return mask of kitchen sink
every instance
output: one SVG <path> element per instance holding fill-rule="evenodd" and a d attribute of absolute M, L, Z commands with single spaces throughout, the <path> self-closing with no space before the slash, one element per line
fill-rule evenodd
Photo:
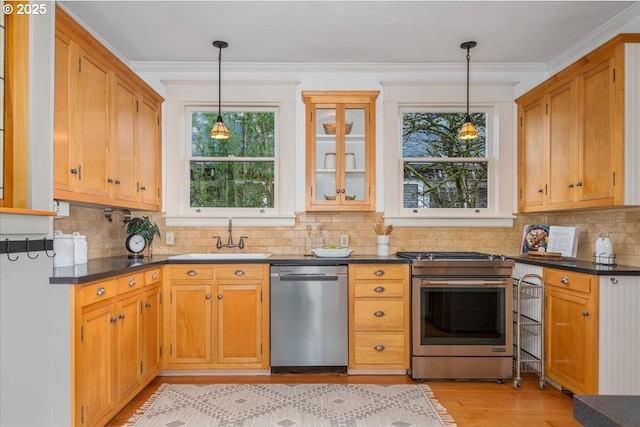
<path fill-rule="evenodd" d="M 272 255 L 268 253 L 232 253 L 228 254 L 220 253 L 191 253 L 187 254 L 169 256 L 169 260 L 232 260 L 255 259 L 266 259 Z"/>

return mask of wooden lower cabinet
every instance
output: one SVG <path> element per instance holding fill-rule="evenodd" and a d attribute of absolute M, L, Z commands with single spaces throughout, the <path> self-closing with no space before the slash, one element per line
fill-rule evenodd
<path fill-rule="evenodd" d="M 165 285 L 169 295 L 169 304 L 165 308 L 165 336 L 169 346 L 169 356 L 165 368 L 170 369 L 218 369 L 222 368 L 249 369 L 266 369 L 270 367 L 269 347 L 269 264 L 224 264 L 218 265 L 201 264 L 197 265 L 165 265 Z"/>
<path fill-rule="evenodd" d="M 161 302 L 161 288 L 158 284 L 146 291 L 144 271 L 78 286 L 72 291 L 72 358 L 72 376 L 74 383 L 72 388 L 73 426 L 103 426 L 157 375 L 161 366 L 161 358 L 145 369 L 145 352 L 161 355 L 162 342 L 160 335 L 156 332 L 155 337 L 149 336 L 150 331 L 159 331 L 161 326 L 159 315 L 150 315 L 152 310 L 145 311 L 145 302 Z M 153 351 L 149 346 L 154 345 Z"/>
<path fill-rule="evenodd" d="M 546 268 L 542 272 L 546 287 L 545 308 L 545 375 L 553 381 L 577 394 L 598 394 L 598 356 L 599 352 L 598 339 L 598 278 L 590 275 Z"/>
<path fill-rule="evenodd" d="M 349 269 L 349 367 L 350 373 L 392 370 L 405 370 L 409 368 L 410 329 L 409 324 L 409 289 L 410 281 L 408 264 L 350 264 Z"/>

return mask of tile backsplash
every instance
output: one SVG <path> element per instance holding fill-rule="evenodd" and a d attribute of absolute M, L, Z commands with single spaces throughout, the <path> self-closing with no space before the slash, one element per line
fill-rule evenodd
<path fill-rule="evenodd" d="M 406 250 L 477 251 L 497 254 L 518 255 L 523 226 L 532 223 L 580 227 L 580 233 L 577 259 L 591 262 L 598 232 L 609 232 L 618 264 L 640 266 L 640 208 L 609 208 L 602 209 L 519 215 L 511 228 L 418 227 L 395 227 L 390 237 L 390 253 Z M 234 226 L 233 238 L 237 241 L 240 235 L 248 236 L 244 252 L 267 252 L 277 254 L 304 254 L 308 224 L 320 224 L 325 233 L 327 245 L 339 245 L 341 235 L 349 235 L 349 247 L 354 249 L 354 254 L 376 255 L 376 235 L 373 229 L 374 223 L 383 223 L 383 213 L 298 213 L 295 227 L 246 227 Z M 87 235 L 89 259 L 127 255 L 124 245 L 126 234 L 122 212 L 114 209 L 112 223 L 104 217 L 102 209 L 71 206 L 69 218 L 54 219 L 54 228 L 67 233 L 77 231 Z M 159 226 L 162 237 L 153 241 L 153 254 L 176 254 L 194 252 L 217 252 L 215 236 L 220 235 L 226 240 L 226 227 L 166 227 L 161 213 L 134 212 L 133 215 L 147 215 Z M 165 245 L 165 235 L 167 231 L 174 233 L 174 245 Z M 240 251 L 237 249 L 222 249 L 219 251 Z"/>

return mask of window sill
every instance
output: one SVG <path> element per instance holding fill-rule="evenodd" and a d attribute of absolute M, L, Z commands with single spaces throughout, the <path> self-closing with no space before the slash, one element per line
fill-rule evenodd
<path fill-rule="evenodd" d="M 387 215 L 384 216 L 385 224 L 393 224 L 394 227 L 502 227 L 511 228 L 516 217 L 512 215 L 506 216 L 491 216 L 473 217 L 469 216 L 465 217 L 461 216 L 460 217 L 444 216 L 440 217 L 432 216 L 418 216 L 416 213 L 416 216 L 407 216 L 399 215 L 395 216 Z"/>

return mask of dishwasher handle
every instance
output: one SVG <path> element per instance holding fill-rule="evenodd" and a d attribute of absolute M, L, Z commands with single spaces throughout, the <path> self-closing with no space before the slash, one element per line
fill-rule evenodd
<path fill-rule="evenodd" d="M 346 274 L 339 274 L 333 273 L 329 274 L 321 273 L 276 273 L 271 276 L 276 277 L 281 281 L 303 281 L 307 282 L 320 281 L 338 281 L 342 277 L 346 277 Z"/>

